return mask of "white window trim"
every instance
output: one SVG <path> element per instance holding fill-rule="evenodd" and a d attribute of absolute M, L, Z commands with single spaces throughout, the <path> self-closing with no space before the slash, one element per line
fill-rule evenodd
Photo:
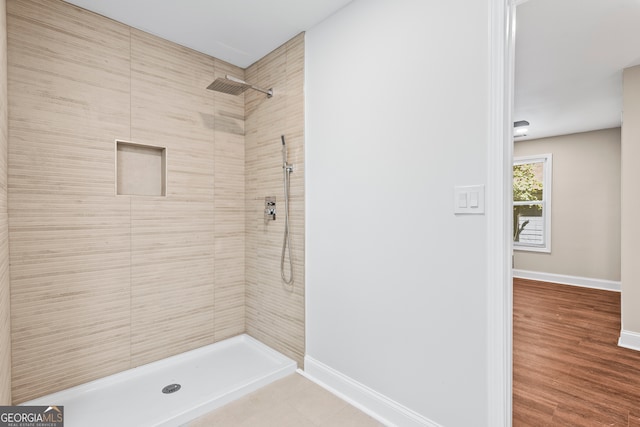
<path fill-rule="evenodd" d="M 515 157 L 513 161 L 513 166 L 521 164 L 544 162 L 543 173 L 543 199 L 541 203 L 529 202 L 512 202 L 512 205 L 517 204 L 521 205 L 530 204 L 542 204 L 543 210 L 545 241 L 545 245 L 536 245 L 513 242 L 513 249 L 520 251 L 551 253 L 551 216 L 552 186 L 552 153 L 538 155 Z"/>

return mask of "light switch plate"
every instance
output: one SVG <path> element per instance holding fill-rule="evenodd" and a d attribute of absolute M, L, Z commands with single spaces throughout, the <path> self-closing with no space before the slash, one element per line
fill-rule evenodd
<path fill-rule="evenodd" d="M 484 199 L 484 185 L 473 185 L 469 186 L 454 186 L 454 214 L 485 214 Z"/>

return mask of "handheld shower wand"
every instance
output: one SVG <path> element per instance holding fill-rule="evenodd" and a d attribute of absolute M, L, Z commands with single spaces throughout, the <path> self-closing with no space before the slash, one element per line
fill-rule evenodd
<path fill-rule="evenodd" d="M 283 178 L 285 209 L 285 225 L 283 242 L 281 256 L 281 277 L 284 283 L 288 285 L 292 285 L 294 280 L 293 271 L 293 263 L 291 255 L 291 247 L 289 227 L 289 209 L 290 175 L 293 170 L 293 166 L 287 163 L 287 149 L 284 135 L 281 135 L 282 146 Z M 288 247 L 289 267 L 289 278 L 286 277 L 284 265 L 286 252 Z"/>
<path fill-rule="evenodd" d="M 286 144 L 284 135 L 281 135 L 282 148 L 283 166 L 284 167 L 286 167 L 287 161 L 287 157 Z"/>
<path fill-rule="evenodd" d="M 281 135 L 282 147 L 283 167 L 286 171 L 290 173 L 293 172 L 293 165 L 288 164 L 288 156 L 286 144 L 284 135 Z"/>

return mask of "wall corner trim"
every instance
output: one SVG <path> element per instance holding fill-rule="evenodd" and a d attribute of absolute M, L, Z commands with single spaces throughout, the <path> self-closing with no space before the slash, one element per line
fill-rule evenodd
<path fill-rule="evenodd" d="M 487 388 L 486 403 L 487 409 L 486 420 L 481 424 L 493 427 L 510 427 L 512 423 L 512 280 L 511 273 L 512 242 L 510 226 L 512 211 L 512 163 L 513 155 L 512 116 L 514 95 L 515 33 L 515 7 L 510 5 L 510 0 L 491 0 L 489 23 L 489 109 L 488 120 L 487 197 L 486 201 L 487 219 L 487 347 L 486 351 L 487 369 L 486 374 Z"/>
<path fill-rule="evenodd" d="M 388 426 L 425 427 L 443 427 L 438 424 L 366 386 L 307 355 L 305 355 L 305 370 L 299 373 L 382 423 Z"/>
<path fill-rule="evenodd" d="M 622 330 L 619 337 L 618 346 L 633 350 L 640 351 L 640 333 L 630 331 Z"/>
<path fill-rule="evenodd" d="M 557 274 L 513 269 L 513 276 L 518 278 L 548 282 L 583 287 L 588 288 L 621 292 L 621 282 L 602 279 L 589 278 L 583 277 Z"/>

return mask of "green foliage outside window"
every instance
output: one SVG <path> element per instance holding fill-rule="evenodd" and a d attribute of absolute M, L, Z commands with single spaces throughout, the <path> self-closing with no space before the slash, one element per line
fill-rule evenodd
<path fill-rule="evenodd" d="M 541 169 L 542 163 L 525 163 L 513 165 L 513 202 L 521 202 L 525 201 L 538 202 L 542 201 L 543 183 L 541 179 Z M 542 204 L 531 203 L 526 205 L 517 205 L 513 207 L 514 211 L 513 220 L 513 234 L 514 242 L 518 242 L 520 235 L 530 221 L 525 221 L 520 225 L 519 220 L 520 216 L 526 213 L 529 216 L 538 216 L 542 215 Z"/>

